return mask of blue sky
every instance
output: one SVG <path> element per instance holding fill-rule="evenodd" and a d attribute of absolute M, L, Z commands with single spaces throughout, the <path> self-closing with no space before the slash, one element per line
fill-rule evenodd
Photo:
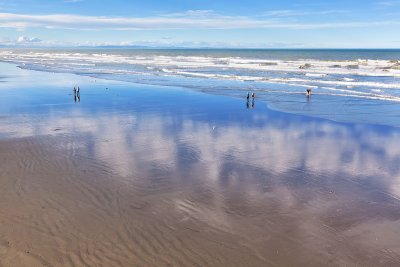
<path fill-rule="evenodd" d="M 7 45 L 32 46 L 85 45 L 144 45 L 153 46 L 220 47 L 301 48 L 400 48 L 400 0 L 375 0 L 353 1 L 349 0 L 323 1 L 308 0 L 288 1 L 248 0 L 244 1 L 212 0 L 115 0 L 111 1 L 91 0 L 0 0 L 0 44 Z"/>

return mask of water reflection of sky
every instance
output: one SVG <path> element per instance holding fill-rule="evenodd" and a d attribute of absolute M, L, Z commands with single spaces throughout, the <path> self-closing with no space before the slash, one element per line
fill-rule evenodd
<path fill-rule="evenodd" d="M 57 79 L 51 80 L 49 85 L 46 79 L 40 79 L 33 83 L 30 76 L 23 90 L 18 90 L 9 82 L 3 83 L 0 89 L 2 93 L 0 112 L 1 118 L 1 132 L 4 137 L 18 137 L 51 134 L 84 134 L 94 140 L 95 151 L 104 156 L 115 154 L 129 154 L 129 150 L 141 146 L 146 147 L 146 153 L 154 153 L 146 157 L 153 160 L 177 162 L 179 157 L 202 161 L 220 162 L 226 156 L 257 167 L 266 168 L 278 173 L 291 168 L 308 169 L 314 172 L 344 172 L 354 175 L 383 175 L 395 178 L 399 173 L 400 150 L 397 144 L 400 137 L 400 130 L 391 127 L 356 124 L 343 124 L 301 116 L 289 115 L 268 110 L 263 103 L 255 103 L 255 109 L 246 109 L 246 102 L 240 100 L 189 92 L 182 89 L 158 88 L 147 87 L 141 91 L 141 86 L 78 78 L 72 75 L 42 74 L 45 76 L 52 75 Z M 75 104 L 72 91 L 73 85 L 82 82 L 81 89 L 82 101 Z M 117 161 L 133 158 L 127 156 Z"/>
<path fill-rule="evenodd" d="M 357 236 L 357 240 L 364 245 L 377 234 L 387 236 L 397 227 L 400 216 L 398 201 L 400 197 L 400 130 L 396 128 L 358 124 L 342 124 L 320 119 L 286 114 L 269 110 L 263 104 L 256 101 L 254 109 L 247 109 L 245 100 L 241 100 L 190 92 L 180 89 L 143 87 L 76 77 L 71 75 L 48 74 L 56 79 L 47 84 L 45 77 L 32 83 L 33 76 L 25 80 L 24 89 L 18 89 L 23 84 L 10 82 L 1 84 L 0 133 L 2 138 L 15 138 L 47 135 L 64 137 L 70 141 L 59 144 L 71 153 L 83 154 L 106 163 L 119 177 L 141 183 L 138 179 L 145 177 L 156 184 L 165 178 L 168 184 L 178 184 L 183 191 L 187 190 L 193 199 L 203 195 L 193 216 L 226 230 L 233 226 L 227 217 L 225 211 L 254 216 L 263 212 L 282 215 L 291 213 L 291 219 L 300 218 L 299 212 L 308 215 L 295 225 L 303 231 L 319 232 L 322 224 L 343 232 L 346 238 Z M 78 82 L 81 87 L 81 102 L 74 103 L 71 86 Z M 186 201 L 176 198 L 176 208 L 187 212 Z M 398 240 L 389 239 L 381 245 L 386 248 L 393 248 Z M 192 184 L 201 184 L 202 190 Z M 377 232 L 370 232 L 372 225 Z"/>

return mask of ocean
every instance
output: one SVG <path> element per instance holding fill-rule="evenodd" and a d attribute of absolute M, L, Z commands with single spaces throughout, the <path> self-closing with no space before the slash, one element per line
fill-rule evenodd
<path fill-rule="evenodd" d="M 257 104 L 266 103 L 270 108 L 296 114 L 325 118 L 336 121 L 345 122 L 381 124 L 400 127 L 400 50 L 279 50 L 235 49 L 96 49 L 89 48 L 73 49 L 4 49 L 0 51 L 0 61 L 13 63 L 21 68 L 41 71 L 71 73 L 101 79 L 124 81 L 141 84 L 183 87 L 211 94 L 227 95 L 232 97 L 245 99 L 247 92 L 255 92 Z M 313 95 L 307 98 L 304 92 L 308 89 L 312 89 Z"/>

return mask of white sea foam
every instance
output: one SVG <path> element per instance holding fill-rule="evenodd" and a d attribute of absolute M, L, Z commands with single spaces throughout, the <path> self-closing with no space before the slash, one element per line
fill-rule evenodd
<path fill-rule="evenodd" d="M 304 73 L 309 76 L 323 76 L 329 74 L 354 74 L 374 76 L 400 76 L 400 70 L 389 69 L 395 65 L 389 61 L 383 60 L 371 60 L 366 63 L 360 63 L 360 61 L 328 61 L 306 60 L 289 61 L 271 60 L 259 60 L 239 58 L 221 58 L 205 57 L 183 56 L 171 57 L 173 56 L 129 56 L 105 54 L 61 53 L 17 53 L 9 51 L 1 51 L 0 56 L 3 60 L 17 61 L 23 61 L 35 59 L 39 59 L 42 61 L 57 61 L 62 60 L 67 62 L 80 61 L 107 63 L 132 64 L 140 64 L 153 66 L 157 66 L 195 68 L 207 67 L 248 69 Z M 310 66 L 307 70 L 301 69 L 299 67 L 308 63 Z M 358 66 L 358 69 L 350 69 L 346 66 Z M 340 68 L 332 68 L 332 66 L 340 66 Z"/>
<path fill-rule="evenodd" d="M 305 76 L 312 77 L 323 77 L 328 76 L 328 74 L 322 73 L 306 73 Z"/>

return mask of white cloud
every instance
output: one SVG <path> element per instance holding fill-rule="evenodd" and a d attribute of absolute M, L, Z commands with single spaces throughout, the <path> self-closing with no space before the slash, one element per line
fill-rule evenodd
<path fill-rule="evenodd" d="M 273 17 L 292 17 L 309 16 L 328 15 L 332 15 L 347 14 L 351 12 L 347 10 L 330 10 L 314 11 L 296 10 L 292 10 L 288 9 L 290 10 L 272 10 L 268 11 L 263 14 L 264 16 Z"/>
<path fill-rule="evenodd" d="M 56 43 L 53 42 L 45 41 L 35 37 L 21 36 L 19 36 L 19 37 L 15 39 L 11 38 L 1 38 L 0 41 L 0 46 L 14 47 L 23 46 L 51 46 Z"/>
<path fill-rule="evenodd" d="M 400 25 L 400 20 L 390 21 L 370 21 L 348 22 L 314 23 L 293 23 L 271 19 L 252 18 L 243 16 L 231 16 L 221 15 L 209 10 L 200 10 L 196 11 L 188 11 L 184 13 L 179 13 L 163 15 L 156 17 L 120 17 L 88 16 L 65 14 L 37 15 L 32 15 L 9 13 L 0 13 L 0 27 L 7 28 L 14 28 L 18 29 L 25 28 L 71 29 L 86 30 L 136 30 L 159 29 L 258 29 L 275 28 L 298 29 L 348 28 L 381 26 Z"/>
<path fill-rule="evenodd" d="M 79 42 L 72 42 L 48 40 L 43 40 L 36 38 L 31 38 L 22 36 L 17 39 L 7 38 L 0 38 L 0 46 L 5 46 L 9 47 L 20 46 L 43 47 L 78 47 L 85 46 L 89 47 L 112 46 L 120 47 L 124 46 L 139 47 L 151 47 L 158 48 L 156 47 L 175 48 L 177 47 L 182 48 L 257 48 L 270 48 L 281 47 L 286 48 L 301 47 L 305 47 L 304 43 L 292 42 L 217 42 L 219 41 L 211 42 L 207 42 L 180 40 L 170 37 L 166 37 L 158 39 L 143 41 L 134 41 L 130 40 L 110 42 L 93 42 L 89 41 Z"/>
<path fill-rule="evenodd" d="M 41 40 L 37 38 L 31 38 L 24 36 L 20 36 L 17 40 L 16 42 L 20 44 L 24 44 L 37 43 L 41 42 Z"/>
<path fill-rule="evenodd" d="M 381 6 L 388 7 L 400 6 L 400 1 L 396 0 L 398 1 L 394 0 L 389 0 L 385 1 L 380 1 L 377 3 Z"/>

